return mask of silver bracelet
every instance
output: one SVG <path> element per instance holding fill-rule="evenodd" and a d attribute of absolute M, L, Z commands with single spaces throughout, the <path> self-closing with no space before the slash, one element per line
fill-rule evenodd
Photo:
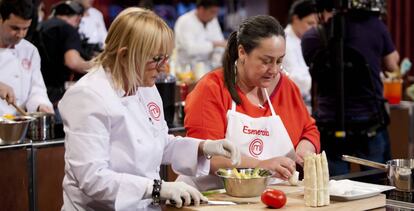
<path fill-rule="evenodd" d="M 151 204 L 154 205 L 160 205 L 160 193 L 162 181 L 160 180 L 154 179 L 153 189 L 152 194 L 152 198 L 153 200 Z"/>

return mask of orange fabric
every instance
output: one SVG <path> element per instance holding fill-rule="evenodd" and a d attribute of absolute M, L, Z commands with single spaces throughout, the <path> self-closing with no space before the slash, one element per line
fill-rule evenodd
<path fill-rule="evenodd" d="M 187 136 L 204 139 L 224 139 L 227 126 L 227 119 L 226 115 L 228 110 L 231 109 L 232 100 L 229 92 L 225 86 L 223 75 L 223 70 L 219 69 L 211 72 L 204 76 L 197 84 L 193 91 L 188 95 L 186 100 L 184 125 L 187 132 Z M 270 99 L 275 110 L 282 120 L 295 147 L 301 139 L 306 139 L 312 142 L 319 153 L 320 149 L 320 135 L 313 118 L 311 117 L 304 104 L 299 90 L 294 83 L 283 74 L 280 80 L 274 91 L 270 95 Z M 241 99 L 242 103 L 236 107 L 237 112 L 243 113 L 252 117 L 256 117 L 271 116 L 271 111 L 268 103 L 265 103 L 264 108 L 260 108 L 250 102 L 242 91 L 238 88 L 238 92 Z"/>

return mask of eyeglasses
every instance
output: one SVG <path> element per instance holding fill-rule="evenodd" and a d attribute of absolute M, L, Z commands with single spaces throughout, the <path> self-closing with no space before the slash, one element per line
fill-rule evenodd
<path fill-rule="evenodd" d="M 167 55 L 158 55 L 153 57 L 152 60 L 148 63 L 155 66 L 151 67 L 152 68 L 154 68 L 158 70 L 159 69 L 164 65 L 167 61 L 168 63 L 169 55 L 165 54 Z"/>

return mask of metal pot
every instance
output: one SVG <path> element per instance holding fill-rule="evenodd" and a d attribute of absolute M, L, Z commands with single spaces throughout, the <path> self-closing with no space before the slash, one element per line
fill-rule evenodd
<path fill-rule="evenodd" d="M 414 159 L 395 159 L 387 161 L 386 164 L 380 163 L 359 158 L 352 156 L 347 155 L 343 155 L 342 158 L 345 161 L 367 166 L 379 169 L 382 169 L 387 172 L 389 184 L 397 188 L 397 190 L 405 192 L 414 192 L 414 177 L 413 173 L 414 165 Z"/>
<path fill-rule="evenodd" d="M 29 114 L 36 119 L 30 123 L 27 135 L 31 140 L 36 141 L 41 141 L 53 139 L 55 138 L 54 128 L 55 124 L 55 121 L 54 114 L 47 113 L 41 112 L 36 112 L 34 113 Z"/>

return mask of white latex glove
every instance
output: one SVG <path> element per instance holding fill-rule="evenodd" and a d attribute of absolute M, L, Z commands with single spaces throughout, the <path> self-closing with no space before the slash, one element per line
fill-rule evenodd
<path fill-rule="evenodd" d="M 206 140 L 204 143 L 203 150 L 204 154 L 208 155 L 213 156 L 217 155 L 226 157 L 232 160 L 232 165 L 236 166 L 240 165 L 241 161 L 241 157 L 239 148 L 233 142 L 223 139 L 221 140 L 213 140 L 215 141 L 210 140 Z"/>
<path fill-rule="evenodd" d="M 161 184 L 160 197 L 161 199 L 173 201 L 175 202 L 175 206 L 178 208 L 182 207 L 183 203 L 183 198 L 184 200 L 184 205 L 187 206 L 191 204 L 192 200 L 193 200 L 195 206 L 199 206 L 200 202 L 200 200 L 203 201 L 208 201 L 208 199 L 201 194 L 198 190 L 191 186 L 183 182 L 164 182 Z"/>

